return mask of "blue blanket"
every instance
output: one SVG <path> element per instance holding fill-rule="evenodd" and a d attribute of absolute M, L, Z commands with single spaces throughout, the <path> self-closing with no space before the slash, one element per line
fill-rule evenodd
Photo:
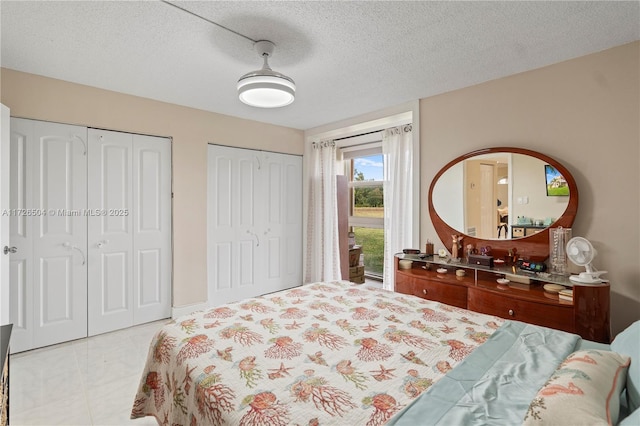
<path fill-rule="evenodd" d="M 576 335 L 520 322 L 507 321 L 482 345 L 473 352 L 456 367 L 401 412 L 389 421 L 387 425 L 477 425 L 481 424 L 502 425 L 521 424 L 531 401 L 564 358 L 572 352 L 580 338 Z"/>

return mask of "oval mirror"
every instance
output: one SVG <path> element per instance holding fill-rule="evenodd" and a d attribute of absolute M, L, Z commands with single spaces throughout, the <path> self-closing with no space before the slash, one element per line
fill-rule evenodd
<path fill-rule="evenodd" d="M 514 247 L 514 241 L 521 247 L 528 246 L 529 257 L 538 259 L 548 253 L 548 227 L 571 227 L 577 210 L 578 192 L 574 179 L 565 167 L 550 157 L 527 149 L 501 147 L 481 150 L 466 154 L 451 161 L 433 178 L 429 193 L 429 209 L 432 220 L 440 238 L 447 247 L 451 244 L 452 235 L 463 235 L 466 244 L 483 245 L 509 250 Z"/>

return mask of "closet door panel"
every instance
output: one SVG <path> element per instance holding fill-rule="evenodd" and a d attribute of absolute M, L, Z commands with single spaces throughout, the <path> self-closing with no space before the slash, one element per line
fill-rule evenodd
<path fill-rule="evenodd" d="M 34 307 L 34 345 L 38 347 L 85 337 L 87 330 L 86 282 L 87 278 L 86 262 L 87 218 L 84 214 L 87 201 L 86 170 L 86 128 L 53 123 L 34 121 L 32 158 L 33 170 L 32 207 L 42 213 L 33 217 Z"/>
<path fill-rule="evenodd" d="M 245 228 L 255 230 L 256 225 L 255 202 L 257 186 L 256 185 L 256 174 L 254 158 L 238 158 L 237 168 L 234 174 L 238 181 L 238 187 L 232 189 L 238 192 L 232 193 L 235 198 L 239 197 L 239 204 L 232 202 L 231 193 L 228 197 L 230 205 L 236 207 L 239 220 L 237 226 L 241 228 Z"/>
<path fill-rule="evenodd" d="M 212 190 L 217 194 L 216 201 L 212 207 L 212 215 L 215 220 L 214 227 L 223 232 L 227 230 L 231 234 L 232 220 L 233 194 L 232 179 L 233 159 L 225 156 L 215 156 L 212 161 L 214 162 L 213 167 L 210 167 L 209 179 L 215 186 Z M 225 238 L 221 240 L 230 240 L 230 234 Z M 243 174 L 242 178 L 246 179 L 246 174 Z"/>
<path fill-rule="evenodd" d="M 32 147 L 27 143 L 33 139 L 33 126 L 31 120 L 12 118 L 10 134 L 10 207 L 13 211 L 10 217 L 10 245 L 16 247 L 17 252 L 10 254 L 10 320 L 13 324 L 12 340 L 10 348 L 12 352 L 19 352 L 33 348 L 33 322 L 34 318 L 33 293 L 33 265 L 32 258 L 33 254 L 32 217 L 16 213 L 31 208 L 31 181 L 29 177 L 33 175 L 32 162 L 28 160 Z"/>
<path fill-rule="evenodd" d="M 100 287 L 101 293 L 101 301 L 100 312 L 104 315 L 108 316 L 117 315 L 121 313 L 128 317 L 125 313 L 130 312 L 131 298 L 130 289 L 127 283 L 130 283 L 130 277 L 128 276 L 130 269 L 127 252 L 117 252 L 113 253 L 102 253 L 100 259 L 101 273 L 103 280 Z"/>
<path fill-rule="evenodd" d="M 290 155 L 283 155 L 283 159 L 285 174 L 283 196 L 283 209 L 284 213 L 283 238 L 286 242 L 283 246 L 283 256 L 286 266 L 283 270 L 283 287 L 288 288 L 302 284 L 302 266 L 303 262 L 302 257 L 303 250 L 302 243 L 302 199 L 303 195 L 302 184 L 302 157 Z"/>
<path fill-rule="evenodd" d="M 221 242 L 214 245 L 212 249 L 213 255 L 212 256 L 216 263 L 216 267 L 214 271 L 215 276 L 210 279 L 215 285 L 215 287 L 209 291 L 217 292 L 232 289 L 232 250 L 233 248 L 231 242 Z"/>
<path fill-rule="evenodd" d="M 11 173 L 11 157 L 10 153 L 11 145 L 10 118 L 10 109 L 6 106 L 0 103 L 0 211 L 2 214 L 0 218 L 0 247 L 7 247 L 10 243 L 10 215 L 6 212 L 11 208 L 10 199 L 11 189 L 10 185 Z M 0 259 L 0 326 L 11 324 L 10 312 L 11 308 L 10 289 L 10 255 L 3 255 Z M 4 409 L 4 404 L 0 403 Z"/>
<path fill-rule="evenodd" d="M 74 196 L 73 192 L 74 180 L 78 176 L 72 176 L 80 170 L 74 170 L 72 154 L 73 144 L 69 139 L 55 135 L 42 135 L 38 142 L 40 173 L 39 179 L 36 185 L 39 190 L 37 194 L 36 204 L 56 212 L 60 214 L 40 215 L 35 219 L 39 222 L 40 238 L 54 238 L 58 236 L 68 236 L 73 234 L 73 224 L 75 223 Z"/>
<path fill-rule="evenodd" d="M 88 238 L 89 262 L 88 298 L 89 320 L 88 332 L 90 336 L 131 326 L 133 322 L 133 286 L 132 245 L 133 241 L 132 222 L 132 179 L 131 172 L 133 157 L 133 138 L 131 134 L 93 129 L 89 129 L 88 182 L 89 186 L 88 217 L 89 234 Z"/>
<path fill-rule="evenodd" d="M 268 168 L 268 192 L 269 194 L 267 200 L 269 208 L 268 209 L 269 218 L 267 227 L 275 226 L 279 227 L 282 223 L 284 219 L 282 213 L 284 207 L 283 202 L 283 192 L 284 186 L 283 165 L 280 158 L 273 154 L 267 154 Z"/>
<path fill-rule="evenodd" d="M 232 259 L 233 274 L 236 288 L 242 289 L 239 298 L 249 297 L 256 292 L 256 288 L 260 285 L 256 280 L 255 269 L 266 261 L 259 256 L 260 246 L 265 244 L 265 237 L 259 226 L 259 215 L 265 215 L 265 206 L 256 204 L 257 193 L 261 191 L 261 182 L 259 176 L 261 164 L 259 159 L 250 150 L 239 150 L 236 167 L 233 171 L 234 180 L 237 184 L 233 185 L 231 203 L 234 214 L 238 219 L 233 226 L 234 255 Z"/>
<path fill-rule="evenodd" d="M 171 313 L 171 150 L 171 140 L 163 138 L 139 135 L 133 135 L 134 154 L 133 159 L 133 183 L 134 197 L 133 220 L 134 232 L 133 237 L 134 309 L 133 324 L 139 324 L 169 317 Z"/>
<path fill-rule="evenodd" d="M 302 282 L 302 208 L 302 161 L 301 157 L 287 155 L 283 158 L 285 174 L 284 185 L 284 211 L 283 240 L 285 241 L 283 255 L 285 262 L 284 279 L 287 288 Z"/>
<path fill-rule="evenodd" d="M 302 281 L 302 158 L 297 156 L 210 145 L 208 157 L 208 211 L 207 215 L 208 237 L 208 277 L 209 303 L 213 306 L 301 285 Z M 231 249 L 222 252 L 220 245 Z"/>
<path fill-rule="evenodd" d="M 240 277 L 239 278 L 239 286 L 244 287 L 253 287 L 256 283 L 256 278 L 254 268 L 256 261 L 255 259 L 256 243 L 252 240 L 245 240 L 238 243 L 240 254 L 238 259 L 240 263 L 239 268 Z"/>
<path fill-rule="evenodd" d="M 266 165 L 263 176 L 266 186 L 265 192 L 267 196 L 262 198 L 266 204 L 266 211 L 264 217 L 264 233 L 267 238 L 267 242 L 264 253 L 266 260 L 265 267 L 259 279 L 264 282 L 264 292 L 272 292 L 282 289 L 283 269 L 286 263 L 282 257 L 283 253 L 281 252 L 282 246 L 281 242 L 283 235 L 283 223 L 284 219 L 283 214 L 283 199 L 284 181 L 282 155 L 271 153 L 263 153 L 263 161 Z"/>
<path fill-rule="evenodd" d="M 156 233 L 162 230 L 161 219 L 163 215 L 160 204 L 162 196 L 160 189 L 162 169 L 161 158 L 161 153 L 157 151 L 148 149 L 137 151 L 138 157 L 138 161 L 136 161 L 137 194 L 137 208 L 136 215 L 138 232 Z"/>
<path fill-rule="evenodd" d="M 290 259 L 295 259 L 298 255 L 295 251 L 301 249 L 300 243 L 297 239 L 290 236 L 287 236 L 285 240 L 285 253 L 291 255 Z M 301 274 L 301 268 L 297 265 L 295 260 L 290 261 L 285 263 L 285 273 L 288 278 L 291 282 L 295 282 L 296 274 Z M 299 280 L 302 280 L 301 276 Z"/>
<path fill-rule="evenodd" d="M 208 231 L 213 240 L 208 253 L 209 275 L 208 282 L 209 300 L 214 294 L 217 301 L 226 294 L 231 292 L 235 286 L 233 281 L 234 277 L 233 254 L 235 247 L 234 241 L 237 233 L 236 223 L 233 219 L 233 207 L 234 201 L 233 197 L 237 189 L 232 186 L 232 174 L 235 166 L 233 158 L 225 153 L 221 146 L 214 150 L 209 145 L 208 159 L 209 163 L 208 178 L 208 188 L 216 194 L 216 202 L 208 201 Z"/>
<path fill-rule="evenodd" d="M 72 314 L 73 298 L 73 275 L 69 272 L 72 268 L 73 256 L 60 256 L 58 257 L 49 257 L 41 259 L 39 266 L 40 278 L 36 290 L 41 296 L 42 300 L 40 316 L 41 318 L 41 324 L 45 326 L 61 322 L 73 320 Z"/>
<path fill-rule="evenodd" d="M 161 286 L 157 284 L 161 282 L 161 251 L 158 249 L 150 249 L 148 250 L 139 250 L 137 254 L 137 258 L 136 262 L 138 266 L 139 276 L 137 277 L 139 284 L 140 290 L 138 294 L 139 306 L 150 306 L 159 304 L 167 297 L 163 297 Z"/>
<path fill-rule="evenodd" d="M 27 302 L 33 300 L 32 297 L 31 279 L 28 279 L 27 266 L 26 259 L 10 260 L 11 291 L 10 296 L 10 304 L 11 310 L 10 315 L 10 319 L 13 324 L 14 329 L 19 330 L 24 336 L 12 335 L 12 347 L 16 347 L 15 351 L 19 352 L 32 347 L 32 331 L 27 327 L 32 323 L 33 309 L 32 304 Z"/>
<path fill-rule="evenodd" d="M 265 244 L 265 236 L 258 224 L 261 217 L 265 215 L 267 206 L 256 204 L 257 195 L 263 193 L 259 173 L 263 165 L 255 151 L 214 145 L 208 145 L 208 187 L 207 213 L 208 253 L 207 251 L 209 303 L 215 306 L 260 294 L 260 277 L 255 273 L 266 260 L 258 254 Z"/>
<path fill-rule="evenodd" d="M 302 182 L 301 178 L 302 170 L 302 161 L 300 157 L 288 156 L 284 158 L 285 166 L 285 170 L 284 191 L 285 197 L 284 201 L 285 221 L 286 226 L 290 226 L 294 229 L 299 226 L 302 226 L 302 206 L 300 202 L 302 195 Z"/>
<path fill-rule="evenodd" d="M 267 234 L 271 237 L 268 252 L 267 287 L 268 291 L 276 291 L 300 285 L 302 281 L 302 162 L 301 157 L 283 154 L 265 153 L 265 162 L 269 164 L 269 172 L 267 181 L 269 197 L 267 201 L 269 205 L 268 221 L 265 225 Z"/>
<path fill-rule="evenodd" d="M 270 280 L 274 279 L 279 280 L 282 276 L 282 267 L 287 264 L 283 264 L 281 254 L 281 237 L 272 237 L 267 240 L 267 248 L 268 246 L 267 255 L 268 260 L 267 263 L 268 266 L 267 271 L 267 275 Z"/>

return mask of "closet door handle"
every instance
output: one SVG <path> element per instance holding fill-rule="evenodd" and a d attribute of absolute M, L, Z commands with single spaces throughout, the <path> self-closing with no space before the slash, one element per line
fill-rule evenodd
<path fill-rule="evenodd" d="M 78 135 L 74 134 L 73 137 L 81 141 L 83 145 L 84 150 L 83 155 L 86 156 L 87 154 L 87 146 L 84 140 Z"/>
<path fill-rule="evenodd" d="M 16 247 L 14 246 L 10 247 L 8 246 L 4 246 L 3 253 L 6 255 L 11 253 L 15 253 L 18 251 Z"/>
<path fill-rule="evenodd" d="M 65 242 L 64 244 L 63 242 L 63 247 L 73 250 L 77 250 L 80 254 L 82 257 L 82 265 L 85 265 L 86 263 L 86 258 L 83 251 L 78 247 L 73 245 L 69 242 Z"/>
<path fill-rule="evenodd" d="M 256 247 L 258 247 L 260 243 L 259 237 L 258 235 L 254 233 L 249 230 L 246 232 L 254 237 L 255 237 L 256 241 Z"/>
<path fill-rule="evenodd" d="M 109 240 L 101 240 L 96 244 L 97 248 L 101 249 L 102 248 L 107 244 L 109 243 Z"/>

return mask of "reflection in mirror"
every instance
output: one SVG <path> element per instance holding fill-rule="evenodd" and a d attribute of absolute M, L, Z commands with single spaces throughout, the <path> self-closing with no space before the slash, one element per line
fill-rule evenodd
<path fill-rule="evenodd" d="M 563 215 L 569 203 L 570 195 L 565 181 L 562 177 L 549 182 L 547 162 L 533 156 L 520 153 L 504 152 L 493 152 L 468 157 L 452 165 L 439 176 L 433 187 L 432 201 L 435 211 L 445 223 L 458 232 L 478 239 L 509 239 L 529 236 L 550 226 Z M 564 181 L 564 187 L 560 190 L 554 187 L 562 186 Z M 565 196 L 554 196 L 561 193 Z"/>

